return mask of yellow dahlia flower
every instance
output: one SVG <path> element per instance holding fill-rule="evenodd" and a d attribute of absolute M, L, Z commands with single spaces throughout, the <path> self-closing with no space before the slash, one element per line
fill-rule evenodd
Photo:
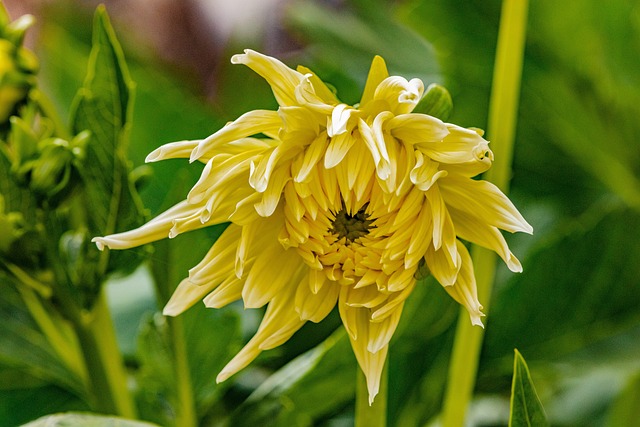
<path fill-rule="evenodd" d="M 232 56 L 232 63 L 249 66 L 269 83 L 280 106 L 277 111 L 257 110 L 246 113 L 204 140 L 168 143 L 149 154 L 147 162 L 182 157 L 205 163 L 202 175 L 184 200 L 136 230 L 94 239 L 99 248 L 124 249 L 175 236 L 183 232 L 225 222 L 231 223 L 200 263 L 191 269 L 163 310 L 166 315 L 177 316 L 201 299 L 207 307 L 219 308 L 242 298 L 246 308 L 268 307 L 257 333 L 218 375 L 217 382 L 223 381 L 249 364 L 262 352 L 286 342 L 307 321 L 320 322 L 336 305 L 360 366 L 366 377 L 371 402 L 376 395 L 390 340 L 402 314 L 404 303 L 415 287 L 418 269 L 426 267 L 452 297 L 467 308 L 473 324 L 481 325 L 482 307 L 477 298 L 472 262 L 462 239 L 494 250 L 512 271 L 519 272 L 522 266 L 510 251 L 499 229 L 532 233 L 532 229 L 506 196 L 491 183 L 471 178 L 489 169 L 493 156 L 481 131 L 459 127 L 425 114 L 411 113 L 423 94 L 423 82 L 389 75 L 382 57 L 374 58 L 360 104 L 353 107 L 340 102 L 329 88 L 307 68 L 291 69 L 275 59 L 247 49 L 244 54 Z"/>

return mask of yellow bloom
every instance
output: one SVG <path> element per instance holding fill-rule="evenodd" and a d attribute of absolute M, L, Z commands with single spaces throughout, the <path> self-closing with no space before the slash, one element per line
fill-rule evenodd
<path fill-rule="evenodd" d="M 423 93 L 423 82 L 389 75 L 382 57 L 374 58 L 361 101 L 357 106 L 344 105 L 318 77 L 303 66 L 294 71 L 273 58 L 248 50 L 231 58 L 234 64 L 245 64 L 268 81 L 279 104 L 278 111 L 257 110 L 246 113 L 204 140 L 169 143 L 150 153 L 147 162 L 179 157 L 206 163 L 202 175 L 185 200 L 138 229 L 95 239 L 99 248 L 129 248 L 202 227 L 225 222 L 231 223 L 201 262 L 189 271 L 164 309 L 165 315 L 178 315 L 202 299 L 207 307 L 220 307 L 242 298 L 247 308 L 268 307 L 257 333 L 216 378 L 221 382 L 246 366 L 262 352 L 287 341 L 306 321 L 319 322 L 337 305 L 359 364 L 366 376 L 371 402 L 376 395 L 390 340 L 400 318 L 404 303 L 415 287 L 418 268 L 424 265 L 452 297 L 467 308 L 473 324 L 482 325 L 471 258 L 460 238 L 496 251 L 512 271 L 519 272 L 522 266 L 510 251 L 499 229 L 532 233 L 532 229 L 505 195 L 491 183 L 471 178 L 489 169 L 493 155 L 480 131 L 449 124 L 426 114 L 411 113 Z"/>

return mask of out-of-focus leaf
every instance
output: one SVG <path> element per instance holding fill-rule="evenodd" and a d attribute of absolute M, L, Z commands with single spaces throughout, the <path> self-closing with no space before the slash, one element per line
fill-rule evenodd
<path fill-rule="evenodd" d="M 609 412 L 607 422 L 607 427 L 633 427 L 640 419 L 640 374 L 636 374 L 635 376 L 628 380 L 627 384 L 615 400 Z"/>
<path fill-rule="evenodd" d="M 379 55 L 384 58 L 391 73 L 409 78 L 416 77 L 421 78 L 425 84 L 440 82 L 439 69 L 434 49 L 427 41 L 393 20 L 393 10 L 389 5 L 379 4 L 375 7 L 365 2 L 353 10 L 346 9 L 336 10 L 320 5 L 316 2 L 304 1 L 293 5 L 288 14 L 291 25 L 309 43 L 306 52 L 304 64 L 320 75 L 323 80 L 332 84 L 338 88 L 338 97 L 345 102 L 352 103 L 359 102 L 369 67 L 374 56 Z"/>
<path fill-rule="evenodd" d="M 240 347 L 241 334 L 239 318 L 233 310 L 227 309 L 215 310 L 206 308 L 200 301 L 185 313 L 176 318 L 157 316 L 154 321 L 146 324 L 139 338 L 138 351 L 141 366 L 139 378 L 140 390 L 138 397 L 142 416 L 164 425 L 175 425 L 176 413 L 179 407 L 179 382 L 190 387 L 198 415 L 203 417 L 219 398 L 221 394 L 232 382 L 230 381 L 217 385 L 215 379 L 219 372 Z M 150 261 L 160 307 L 166 303 L 178 283 L 188 275 L 189 269 L 196 265 L 226 227 L 222 225 L 186 233 L 170 240 L 161 241 L 154 244 L 154 251 Z M 166 197 L 165 204 L 178 197 L 183 197 L 187 192 L 189 173 L 184 172 L 174 175 L 173 190 Z M 188 366 L 188 372 L 178 372 L 174 369 L 179 366 Z M 186 363 L 177 363 L 177 358 L 186 358 Z"/>
<path fill-rule="evenodd" d="M 457 317 L 460 310 L 458 304 L 450 298 L 435 279 L 429 277 L 419 281 L 405 304 L 401 320 L 391 342 L 389 354 L 389 385 L 388 406 L 389 420 L 396 420 L 392 425 L 424 425 L 439 412 L 447 377 L 447 368 Z"/>
<path fill-rule="evenodd" d="M 523 264 L 527 266 L 522 274 L 513 276 L 507 288 L 497 293 L 491 314 L 492 322 L 487 329 L 485 354 L 487 358 L 504 357 L 514 345 L 527 352 L 530 360 L 541 358 L 556 358 L 578 350 L 593 342 L 618 333 L 639 320 L 640 296 L 640 242 L 635 234 L 628 231 L 640 228 L 640 216 L 632 211 L 604 204 L 593 207 L 592 211 L 573 223 L 569 229 L 558 227 L 548 239 L 540 242 Z M 522 313 L 527 313 L 525 322 Z"/>
<path fill-rule="evenodd" d="M 54 412 L 71 411 L 84 411 L 89 410 L 88 406 L 76 396 L 59 387 L 40 383 L 23 374 L 18 374 L 15 370 L 0 371 L 0 381 L 11 380 L 11 376 L 15 377 L 21 375 L 20 379 L 16 379 L 24 388 L 5 390 L 0 390 L 0 427 L 14 427 Z"/>
<path fill-rule="evenodd" d="M 129 420 L 122 418 L 79 413 L 69 413 L 63 414 L 50 415 L 24 425 L 22 427 L 153 427 L 158 425 L 144 422 Z"/>
<path fill-rule="evenodd" d="M 7 282 L 11 279 L 0 271 L 0 283 L 2 287 L 0 294 L 0 344 L 0 364 L 4 366 L 19 369 L 22 373 L 47 383 L 54 383 L 80 394 L 83 389 L 82 380 L 67 368 L 58 357 L 29 314 L 22 300 L 16 290 Z M 14 376 L 15 382 L 1 382 L 0 389 L 14 389 L 23 387 L 22 380 Z"/>
<path fill-rule="evenodd" d="M 543 427 L 549 425 L 545 414 L 532 381 L 528 367 L 522 355 L 515 349 L 514 367 L 511 400 L 511 407 L 509 423 L 509 427 Z"/>
<path fill-rule="evenodd" d="M 86 79 L 83 87 L 78 91 L 71 114 L 72 127 L 74 134 L 87 130 L 91 131 L 91 136 L 86 146 L 85 158 L 80 171 L 85 187 L 86 207 L 89 212 L 89 229 L 92 233 L 104 235 L 135 228 L 140 225 L 143 218 L 141 201 L 133 185 L 129 179 L 129 166 L 125 160 L 126 144 L 131 119 L 132 95 L 133 84 L 130 79 L 123 55 L 103 6 L 97 9 L 94 22 L 93 46 Z M 98 275 L 102 276 L 107 271 L 122 270 L 130 272 L 141 262 L 140 251 L 121 251 L 117 252 L 102 252 L 98 262 Z"/>
<path fill-rule="evenodd" d="M 312 425 L 317 420 L 342 408 L 352 401 L 355 393 L 355 384 L 357 364 L 351 350 L 349 341 L 343 329 L 340 329 L 325 341 L 306 353 L 296 358 L 268 378 L 231 416 L 229 425 L 240 426 L 269 425 L 274 426 L 297 426 Z"/>

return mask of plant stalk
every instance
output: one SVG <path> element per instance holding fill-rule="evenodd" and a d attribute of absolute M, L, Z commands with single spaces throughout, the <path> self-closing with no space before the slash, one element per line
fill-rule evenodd
<path fill-rule="evenodd" d="M 356 392 L 355 417 L 355 427 L 386 427 L 387 421 L 387 404 L 388 362 L 386 362 L 382 372 L 379 393 L 375 398 L 373 403 L 369 406 L 369 395 L 365 376 L 358 365 Z"/>
<path fill-rule="evenodd" d="M 111 317 L 103 289 L 99 295 L 91 312 L 83 314 L 74 324 L 87 368 L 94 406 L 97 411 L 121 416 L 132 419 L 136 419 L 136 408 L 127 384 L 127 377 L 120 351 L 119 351 Z"/>
<path fill-rule="evenodd" d="M 511 170 L 524 52 L 528 5 L 528 0 L 503 0 L 489 111 L 488 135 L 495 158 L 492 168 L 485 175 L 485 179 L 494 183 L 504 192 L 508 191 Z M 484 329 L 472 326 L 465 309 L 461 309 L 456 332 L 449 372 L 448 385 L 445 393 L 442 420 L 443 427 L 460 427 L 464 425 L 467 410 L 472 397 L 476 379 L 479 357 L 484 335 Z M 471 251 L 477 282 L 478 296 L 484 307 L 484 313 L 488 314 L 492 288 L 495 276 L 497 256 L 487 249 L 474 246 Z"/>

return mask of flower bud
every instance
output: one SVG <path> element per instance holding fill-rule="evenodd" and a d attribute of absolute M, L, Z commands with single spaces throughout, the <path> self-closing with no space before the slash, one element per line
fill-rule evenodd
<path fill-rule="evenodd" d="M 36 85 L 35 75 L 39 67 L 37 59 L 34 54 L 21 46 L 27 29 L 34 21 L 30 15 L 26 15 L 10 23 L 6 11 L 0 4 L 0 124 L 5 124 L 16 108 L 26 97 L 30 89 Z"/>
<path fill-rule="evenodd" d="M 433 83 L 427 87 L 427 89 L 425 93 L 414 109 L 412 113 L 421 113 L 430 115 L 444 121 L 447 120 L 453 108 L 452 99 L 447 89 L 440 85 Z"/>

